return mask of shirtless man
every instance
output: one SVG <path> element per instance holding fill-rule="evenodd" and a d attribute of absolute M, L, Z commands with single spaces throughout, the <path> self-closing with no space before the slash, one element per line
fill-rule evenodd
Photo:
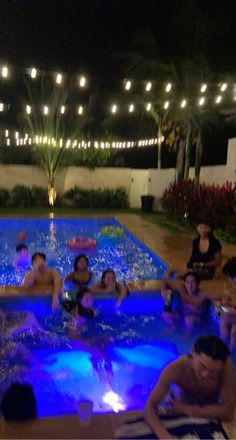
<path fill-rule="evenodd" d="M 182 305 L 182 311 L 183 315 L 187 334 L 190 335 L 194 328 L 195 324 L 199 323 L 201 320 L 205 311 L 206 300 L 219 300 L 222 296 L 221 294 L 206 292 L 199 289 L 199 284 L 200 280 L 198 275 L 193 272 L 187 272 L 184 276 L 184 283 L 183 287 L 179 282 L 171 281 L 167 281 L 163 286 L 161 290 L 163 298 L 166 304 L 166 297 L 168 293 L 168 288 L 172 288 L 180 294 L 181 301 Z M 172 329 L 175 329 L 176 321 L 178 320 L 179 316 L 178 312 L 171 310 L 171 304 L 169 308 L 165 306 L 164 311 L 162 315 L 166 323 L 171 326 Z"/>
<path fill-rule="evenodd" d="M 61 291 L 62 287 L 62 282 L 59 273 L 53 269 L 47 268 L 46 263 L 46 255 L 40 252 L 36 252 L 32 257 L 33 270 L 27 273 L 25 277 L 23 287 L 30 288 L 34 287 L 34 286 L 38 287 L 45 289 L 45 292 L 52 291 L 52 309 L 53 311 L 59 308 L 60 306 L 58 297 Z"/>
<path fill-rule="evenodd" d="M 234 410 L 236 390 L 235 374 L 235 370 L 232 362 L 229 358 L 229 351 L 227 346 L 219 337 L 207 335 L 198 338 L 194 344 L 191 354 L 187 356 L 182 356 L 164 368 L 153 391 L 150 396 L 145 407 L 144 414 L 146 422 L 154 433 L 160 439 L 177 438 L 169 434 L 161 422 L 157 412 L 157 407 L 169 390 L 171 385 L 175 387 L 171 404 L 173 414 L 180 414 L 192 417 L 201 417 L 213 419 L 232 419 Z"/>

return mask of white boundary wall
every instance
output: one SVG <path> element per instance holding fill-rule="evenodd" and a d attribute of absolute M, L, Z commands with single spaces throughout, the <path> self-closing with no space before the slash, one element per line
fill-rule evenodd
<path fill-rule="evenodd" d="M 58 193 L 62 193 L 76 185 L 86 189 L 99 188 L 114 188 L 121 187 L 125 188 L 129 196 L 130 207 L 140 208 L 141 204 L 141 195 L 145 195 L 150 194 L 154 196 L 154 209 L 160 208 L 160 198 L 165 188 L 174 180 L 175 174 L 175 169 L 147 169 L 113 168 L 96 168 L 93 172 L 84 167 L 68 167 L 58 172 L 56 179 L 56 188 Z M 35 185 L 47 187 L 47 183 L 44 171 L 34 166 L 20 165 L 0 165 L 0 186 L 9 189 L 13 188 L 17 184 L 31 186 Z M 236 179 L 236 138 L 229 140 L 228 145 L 227 161 L 226 165 L 201 167 L 200 181 L 209 184 L 215 183 L 221 185 L 228 180 L 234 182 Z M 194 178 L 194 169 L 190 168 L 190 178 Z"/>

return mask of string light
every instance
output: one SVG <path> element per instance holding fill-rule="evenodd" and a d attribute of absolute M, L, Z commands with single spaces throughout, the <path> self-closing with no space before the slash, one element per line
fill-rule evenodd
<path fill-rule="evenodd" d="M 128 79 L 125 83 L 125 90 L 130 90 L 131 86 L 131 81 L 129 80 Z"/>
<path fill-rule="evenodd" d="M 152 87 L 152 83 L 149 81 L 148 83 L 147 81 L 146 88 L 145 86 L 146 91 L 150 91 Z"/>
<path fill-rule="evenodd" d="M 1 74 L 3 78 L 7 78 L 8 74 L 8 67 L 4 66 L 3 65 L 1 72 Z"/>
<path fill-rule="evenodd" d="M 203 97 L 202 96 L 199 100 L 199 105 L 202 106 L 203 106 L 205 102 L 205 98 Z"/>
<path fill-rule="evenodd" d="M 63 114 L 65 113 L 65 106 L 61 106 L 61 108 L 60 113 Z"/>
<path fill-rule="evenodd" d="M 5 130 L 5 137 L 8 137 L 9 135 L 9 130 Z"/>
<path fill-rule="evenodd" d="M 166 92 L 170 92 L 172 87 L 172 84 L 170 83 L 169 82 L 166 86 L 165 90 Z"/>
<path fill-rule="evenodd" d="M 83 108 L 84 107 L 80 106 L 78 108 L 78 113 L 80 116 L 83 112 Z"/>
<path fill-rule="evenodd" d="M 113 104 L 111 108 L 111 111 L 113 114 L 117 112 L 117 105 L 115 104 Z"/>
<path fill-rule="evenodd" d="M 134 104 L 130 104 L 129 107 L 129 111 L 131 114 L 134 110 Z"/>
<path fill-rule="evenodd" d="M 207 85 L 206 84 L 202 84 L 201 87 L 200 91 L 202 92 L 200 93 L 204 93 L 206 91 L 207 87 Z"/>
<path fill-rule="evenodd" d="M 7 146 L 10 146 L 10 139 L 8 137 L 7 142 Z"/>
<path fill-rule="evenodd" d="M 185 108 L 187 103 L 186 99 L 183 99 L 180 106 L 182 107 L 180 108 Z"/>
<path fill-rule="evenodd" d="M 0 106 L 0 112 L 3 112 L 4 108 L 4 105 L 1 101 Z"/>
<path fill-rule="evenodd" d="M 44 115 L 48 115 L 49 111 L 48 105 L 47 107 L 46 104 L 43 108 L 43 113 Z"/>
<path fill-rule="evenodd" d="M 104 149 L 108 149 L 113 148 L 117 149 L 126 148 L 132 148 L 136 146 L 141 147 L 156 145 L 158 142 L 158 138 L 145 139 L 133 141 L 112 141 L 114 142 L 102 141 L 99 142 L 97 141 L 73 140 L 69 139 L 63 140 L 62 137 L 59 141 L 58 145 L 61 149 L 64 145 L 65 148 L 81 148 L 85 149 L 93 147 L 97 149 L 99 148 Z M 56 146 L 57 143 L 55 138 L 51 138 L 47 136 L 42 136 L 36 135 L 33 140 L 27 133 L 20 136 L 19 132 L 15 132 L 15 141 L 16 145 L 25 145 L 40 144 Z M 7 133 L 9 137 L 6 138 L 6 145 L 10 145 L 11 142 L 7 142 L 8 139 L 10 141 L 10 134 L 9 130 L 5 130 L 5 134 Z M 163 143 L 164 138 L 162 135 L 161 140 Z"/>
<path fill-rule="evenodd" d="M 62 82 L 62 74 L 58 73 L 56 76 L 56 82 L 57 84 L 61 84 Z"/>
<path fill-rule="evenodd" d="M 169 107 L 169 101 L 166 101 L 164 104 L 164 108 L 166 111 Z"/>
<path fill-rule="evenodd" d="M 215 104 L 219 104 L 222 100 L 222 96 L 220 95 L 219 94 L 216 98 L 215 102 L 217 103 Z"/>
<path fill-rule="evenodd" d="M 26 112 L 27 114 L 31 114 L 31 106 L 30 105 L 26 105 Z"/>
<path fill-rule="evenodd" d="M 150 111 L 152 106 L 151 103 L 147 103 L 146 106 L 146 110 L 149 111 Z"/>
<path fill-rule="evenodd" d="M 225 83 L 223 83 L 220 88 L 220 89 L 223 93 L 227 88 L 227 84 Z"/>
<path fill-rule="evenodd" d="M 31 68 L 30 75 L 32 79 L 35 79 L 37 75 L 37 71 L 36 68 Z"/>
<path fill-rule="evenodd" d="M 82 77 L 81 75 L 79 83 L 80 87 L 84 87 L 86 84 L 86 79 L 83 75 Z"/>

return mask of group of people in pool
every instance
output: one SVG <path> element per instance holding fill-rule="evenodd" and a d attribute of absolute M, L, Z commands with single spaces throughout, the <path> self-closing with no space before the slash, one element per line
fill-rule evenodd
<path fill-rule="evenodd" d="M 227 342 L 232 350 L 236 349 L 236 301 L 232 287 L 236 282 L 236 257 L 231 259 L 223 268 L 223 273 L 230 280 L 231 288 L 226 292 L 207 291 L 209 289 L 201 289 L 199 285 L 201 280 L 211 280 L 214 276 L 216 269 L 221 266 L 222 260 L 221 244 L 215 237 L 206 221 L 202 221 L 197 226 L 197 236 L 192 243 L 192 252 L 190 258 L 185 267 L 170 266 L 165 273 L 159 283 L 164 302 L 163 319 L 170 326 L 171 330 L 175 330 L 177 323 L 183 318 L 187 335 L 191 334 L 195 326 L 205 318 L 209 301 L 213 301 L 217 307 L 217 312 L 220 316 L 220 337 Z M 93 274 L 89 268 L 89 261 L 86 255 L 82 254 L 75 257 L 73 270 L 64 277 L 64 289 L 69 282 L 72 286 L 72 290 L 77 291 L 76 297 L 69 303 L 65 301 L 65 306 L 79 326 L 96 315 L 93 306 L 93 294 L 117 295 L 116 307 L 120 307 L 128 292 L 127 286 L 117 282 L 114 271 L 110 269 L 105 270 L 102 274 L 100 283 L 93 284 Z M 46 292 L 50 287 L 52 294 L 52 310 L 58 309 L 61 305 L 59 300 L 63 287 L 63 283 L 58 272 L 47 267 L 45 254 L 38 252 L 32 256 L 33 269 L 26 274 L 23 286 L 27 288 L 40 288 Z M 25 237 L 23 231 L 17 238 L 21 239 L 18 247 L 25 245 L 24 241 Z M 177 279 L 172 279 L 175 272 Z M 25 254 L 25 247 L 22 252 Z"/>
<path fill-rule="evenodd" d="M 216 306 L 216 311 L 220 318 L 220 336 L 229 346 L 231 350 L 236 350 L 236 291 L 233 287 L 236 283 L 236 257 L 231 258 L 223 267 L 222 271 L 228 280 L 228 285 L 225 292 L 208 291 L 208 289 L 200 289 L 199 285 L 201 280 L 211 280 L 214 276 L 216 268 L 221 266 L 222 261 L 221 244 L 214 236 L 209 225 L 205 222 L 202 222 L 197 225 L 198 236 L 192 241 L 192 253 L 186 267 L 169 267 L 163 277 L 161 288 L 163 298 L 165 303 L 164 307 L 163 316 L 164 321 L 174 330 L 179 319 L 183 318 L 187 334 L 191 334 L 195 325 L 202 322 L 206 316 L 207 306 L 211 300 Z M 174 280 L 170 277 L 176 272 L 176 279 Z M 176 293 L 179 295 L 176 302 Z"/>

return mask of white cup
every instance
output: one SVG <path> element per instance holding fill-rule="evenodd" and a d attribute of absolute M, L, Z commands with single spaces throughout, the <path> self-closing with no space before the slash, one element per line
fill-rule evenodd
<path fill-rule="evenodd" d="M 85 426 L 87 426 L 90 424 L 93 412 L 93 401 L 87 400 L 82 400 L 78 402 L 76 406 L 77 408 L 77 413 L 81 424 Z"/>

